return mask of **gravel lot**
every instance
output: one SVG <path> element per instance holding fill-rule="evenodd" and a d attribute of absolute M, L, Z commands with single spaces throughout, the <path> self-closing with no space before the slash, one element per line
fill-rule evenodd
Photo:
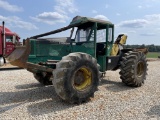
<path fill-rule="evenodd" d="M 57 119 L 64 120 L 108 120 L 106 119 L 113 120 L 117 119 L 120 120 L 149 120 L 147 119 L 156 120 L 160 120 L 160 75 L 160 61 L 150 61 L 148 68 L 148 74 L 147 79 L 142 87 L 138 88 L 133 88 L 125 86 L 121 81 L 119 77 L 118 71 L 114 72 L 108 71 L 104 80 L 102 80 L 99 86 L 99 90 L 95 93 L 95 97 L 91 99 L 92 100 L 86 103 L 79 105 L 73 105 L 63 102 L 56 94 L 54 90 L 53 86 L 49 86 L 45 87 L 40 85 L 33 77 L 32 73 L 22 69 L 20 70 L 0 71 L 0 120 L 10 120 L 14 119 L 19 120 L 26 120 L 24 119 L 31 120 L 59 120 Z"/>

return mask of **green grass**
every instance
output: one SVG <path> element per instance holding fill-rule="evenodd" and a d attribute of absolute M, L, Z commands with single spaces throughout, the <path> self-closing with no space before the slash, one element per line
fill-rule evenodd
<path fill-rule="evenodd" d="M 160 57 L 160 52 L 150 52 L 147 54 L 147 58 L 158 58 L 159 55 Z"/>

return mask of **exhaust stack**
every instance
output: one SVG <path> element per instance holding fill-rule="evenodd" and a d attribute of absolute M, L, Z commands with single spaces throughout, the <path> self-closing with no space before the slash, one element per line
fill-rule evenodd
<path fill-rule="evenodd" d="M 5 22 L 3 20 L 2 25 L 2 29 L 3 41 L 3 50 L 2 48 L 3 52 L 3 57 L 5 55 L 6 51 L 6 47 L 5 34 Z"/>

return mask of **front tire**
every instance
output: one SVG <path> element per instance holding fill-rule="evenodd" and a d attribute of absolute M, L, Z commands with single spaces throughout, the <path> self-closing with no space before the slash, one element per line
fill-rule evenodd
<path fill-rule="evenodd" d="M 146 80 L 147 70 L 147 63 L 146 56 L 141 52 L 137 52 L 129 51 L 129 52 L 124 54 L 124 57 L 122 57 L 122 61 L 120 63 L 120 77 L 122 80 L 122 82 L 129 86 L 138 87 L 142 86 L 144 83 L 145 78 Z"/>
<path fill-rule="evenodd" d="M 93 97 L 99 83 L 99 72 L 96 59 L 89 55 L 84 53 L 72 53 L 62 58 L 62 60 L 57 64 L 56 69 L 53 73 L 54 78 L 53 83 L 56 93 L 64 100 L 70 103 L 80 103 L 88 101 L 90 97 Z"/>

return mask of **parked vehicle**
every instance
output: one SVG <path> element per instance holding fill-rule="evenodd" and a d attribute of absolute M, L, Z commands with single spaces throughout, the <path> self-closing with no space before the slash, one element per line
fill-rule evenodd
<path fill-rule="evenodd" d="M 13 32 L 9 29 L 4 26 L 4 22 L 2 22 L 2 26 L 0 26 L 0 35 L 1 33 L 0 38 L 0 67 L 4 65 L 6 62 L 5 57 L 6 57 L 10 54 L 15 50 L 15 46 L 18 45 L 20 38 L 21 37 L 17 36 L 19 35 Z"/>

